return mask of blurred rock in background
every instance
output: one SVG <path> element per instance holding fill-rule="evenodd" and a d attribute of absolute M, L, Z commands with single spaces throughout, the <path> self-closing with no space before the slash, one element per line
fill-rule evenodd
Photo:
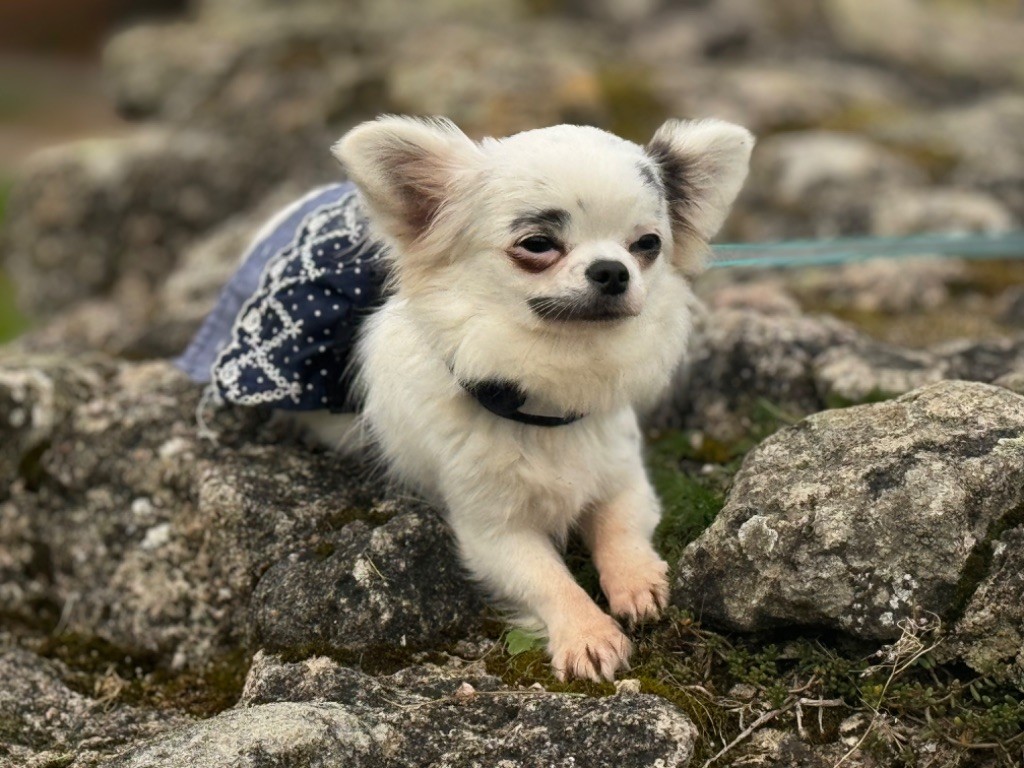
<path fill-rule="evenodd" d="M 768 4 L 736 0 L 620 2 L 432 0 L 426 3 L 235 0 L 64 3 L 48 0 L 60 22 L 49 25 L 25 2 L 4 7 L 8 41 L 74 50 L 82 57 L 74 97 L 58 111 L 61 131 L 44 137 L 84 136 L 22 165 L 23 154 L 42 141 L 17 141 L 18 128 L 0 130 L 0 176 L 19 179 L 11 190 L 0 265 L 18 287 L 17 306 L 41 328 L 37 339 L 142 356 L 168 354 L 148 328 L 179 324 L 178 344 L 202 315 L 202 307 L 181 308 L 163 286 L 179 269 L 204 270 L 203 260 L 228 261 L 245 238 L 228 236 L 280 194 L 339 174 L 326 149 L 348 126 L 379 113 L 447 114 L 473 136 L 504 134 L 556 122 L 592 123 L 642 142 L 664 118 L 715 115 L 748 125 L 760 136 L 751 181 L 722 240 L 754 240 L 872 233 L 890 235 L 940 230 L 998 231 L 1015 227 L 1024 213 L 1024 94 L 1022 90 L 1024 18 L 1013 2 L 789 0 Z M 102 50 L 103 86 L 119 119 L 100 101 L 91 71 L 102 29 L 119 28 Z M 164 14 L 160 21 L 124 25 L 141 12 Z M 46 100 L 45 77 L 30 95 Z M 89 101 L 92 120 L 74 106 Z"/>

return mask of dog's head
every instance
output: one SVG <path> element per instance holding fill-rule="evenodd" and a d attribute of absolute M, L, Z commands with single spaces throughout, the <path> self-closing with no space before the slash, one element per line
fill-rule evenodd
<path fill-rule="evenodd" d="M 474 143 L 449 121 L 387 117 L 355 127 L 336 146 L 334 151 L 361 192 L 377 235 L 390 246 L 397 287 L 457 372 L 469 378 L 509 378 L 572 408 L 608 406 L 621 399 L 642 400 L 664 385 L 682 350 L 689 327 L 687 278 L 699 269 L 708 240 L 718 231 L 746 176 L 753 139 L 747 130 L 721 121 L 666 121 L 645 148 L 595 128 L 562 125 Z"/>

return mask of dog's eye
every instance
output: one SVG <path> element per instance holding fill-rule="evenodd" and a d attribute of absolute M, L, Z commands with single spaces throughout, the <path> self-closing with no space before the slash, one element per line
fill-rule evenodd
<path fill-rule="evenodd" d="M 553 250 L 557 250 L 558 246 L 550 237 L 536 235 L 529 237 L 520 242 L 519 246 L 529 252 L 539 254 Z"/>
<path fill-rule="evenodd" d="M 641 237 L 632 245 L 630 250 L 645 252 L 652 252 L 660 250 L 661 244 L 661 240 L 659 236 L 654 234 L 646 234 Z"/>

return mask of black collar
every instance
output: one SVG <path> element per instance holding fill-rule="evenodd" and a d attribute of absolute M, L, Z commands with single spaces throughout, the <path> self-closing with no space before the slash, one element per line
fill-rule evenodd
<path fill-rule="evenodd" d="M 500 417 L 532 426 L 555 427 L 571 424 L 583 418 L 583 414 L 571 413 L 565 416 L 546 416 L 524 413 L 519 410 L 527 401 L 527 396 L 514 381 L 490 380 L 471 382 L 460 381 L 461 385 L 471 397 L 490 412 Z"/>

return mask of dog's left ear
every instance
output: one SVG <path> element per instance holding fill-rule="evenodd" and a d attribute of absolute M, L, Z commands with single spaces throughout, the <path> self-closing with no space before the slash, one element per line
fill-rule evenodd
<path fill-rule="evenodd" d="M 333 153 L 341 162 L 349 177 L 358 186 L 374 220 L 384 234 L 406 247 L 429 231 L 445 201 L 450 199 L 458 177 L 470 167 L 480 149 L 453 122 L 443 118 L 426 119 L 395 116 L 385 116 L 359 125 L 341 138 L 332 148 Z"/>
<path fill-rule="evenodd" d="M 706 242 L 716 234 L 722 225 L 747 176 L 754 137 L 747 129 L 721 120 L 707 119 L 698 121 L 669 120 L 658 129 L 646 147 L 647 153 L 660 169 L 677 242 L 682 241 L 687 234 Z"/>

